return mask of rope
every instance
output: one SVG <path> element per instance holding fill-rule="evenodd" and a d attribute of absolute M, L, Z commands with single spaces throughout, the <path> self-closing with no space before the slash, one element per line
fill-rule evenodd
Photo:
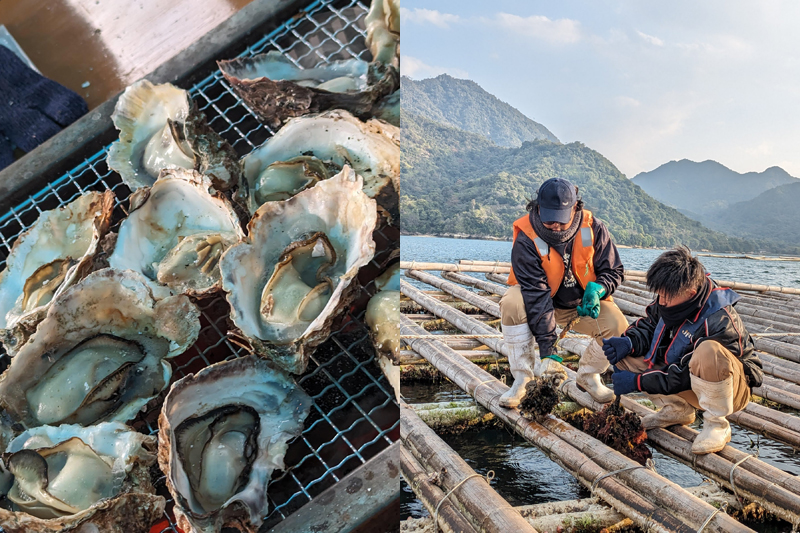
<path fill-rule="evenodd" d="M 594 491 L 599 482 L 606 478 L 625 472 L 634 470 L 644 468 L 651 470 L 655 472 L 655 464 L 652 459 L 648 459 L 645 465 L 638 465 L 624 468 L 610 472 L 605 473 L 594 480 L 591 486 L 590 491 L 591 494 L 594 495 Z"/>
<path fill-rule="evenodd" d="M 503 334 L 498 334 L 494 335 L 490 334 L 466 334 L 444 335 L 426 334 L 428 335 L 407 335 L 401 334 L 401 338 L 406 339 L 437 339 L 442 340 L 443 338 L 447 339 L 458 338 L 472 339 L 489 338 L 503 338 Z"/>
<path fill-rule="evenodd" d="M 443 502 L 457 489 L 465 482 L 470 479 L 474 477 L 484 477 L 483 475 L 476 473 L 465 478 L 449 491 L 436 506 L 434 517 L 434 533 L 438 533 L 438 516 L 440 507 Z M 485 477 L 488 483 L 490 484 L 492 479 L 494 479 L 495 475 L 494 471 L 490 469 L 487 473 Z"/>
<path fill-rule="evenodd" d="M 748 455 L 735 463 L 731 469 L 729 478 L 732 489 L 735 496 L 740 503 L 743 502 L 741 498 L 738 494 L 734 480 L 734 472 L 736 468 L 747 460 L 751 458 L 757 458 L 759 454 L 758 448 L 755 453 Z"/>
<path fill-rule="evenodd" d="M 484 381 L 478 384 L 473 390 L 472 395 L 475 396 L 479 387 L 482 385 L 494 382 L 497 379 L 492 378 L 492 379 Z"/>
<path fill-rule="evenodd" d="M 718 513 L 722 511 L 723 513 L 727 509 L 728 505 L 728 501 L 725 501 L 712 513 L 700 527 L 697 531 L 697 533 L 701 533 L 705 528 Z"/>

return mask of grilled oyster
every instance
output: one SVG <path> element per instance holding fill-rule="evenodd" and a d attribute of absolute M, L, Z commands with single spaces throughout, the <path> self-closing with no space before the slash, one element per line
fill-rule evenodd
<path fill-rule="evenodd" d="M 221 260 L 222 284 L 232 308 L 232 320 L 258 353 L 269 357 L 286 370 L 301 374 L 306 368 L 309 353 L 328 336 L 334 319 L 349 303 L 355 294 L 357 283 L 354 279 L 360 267 L 368 263 L 374 255 L 375 245 L 371 237 L 377 218 L 375 203 L 362 192 L 362 179 L 346 166 L 339 174 L 283 202 L 269 202 L 259 208 L 248 226 L 248 235 L 243 243 L 230 247 Z"/>
<path fill-rule="evenodd" d="M 370 299 L 366 310 L 365 319 L 371 331 L 371 337 L 377 353 L 378 364 L 386 376 L 399 398 L 400 382 L 399 354 L 400 350 L 400 270 L 398 261 L 390 266 L 375 282 L 378 292 Z"/>
<path fill-rule="evenodd" d="M 252 57 L 246 57 L 217 62 L 220 70 L 233 88 L 256 114 L 260 121 L 276 130 L 288 118 L 334 109 L 344 109 L 362 118 L 372 118 L 374 104 L 384 96 L 393 92 L 399 87 L 399 76 L 396 68 L 378 63 L 370 64 L 358 59 L 349 59 L 308 69 L 299 68 L 280 52 L 272 51 Z"/>
<path fill-rule="evenodd" d="M 226 191 L 238 185 L 241 177 L 237 154 L 228 143 L 207 125 L 203 114 L 185 91 L 170 84 L 154 85 L 147 80 L 141 80 L 128 87 L 118 100 L 112 118 L 115 125 L 120 131 L 120 139 L 111 145 L 107 160 L 109 167 L 119 173 L 124 183 L 132 190 L 153 184 L 162 169 L 193 169 L 210 176 L 217 190 Z"/>
<path fill-rule="evenodd" d="M 373 0 L 365 20 L 367 35 L 366 43 L 371 52 L 375 61 L 386 64 L 392 64 L 399 69 L 400 47 L 400 0 Z"/>
<path fill-rule="evenodd" d="M 166 288 L 153 288 L 136 272 L 105 269 L 93 273 L 55 299 L 35 333 L 19 351 L 0 379 L 0 406 L 17 422 L 27 428 L 43 425 L 68 424 L 90 425 L 102 421 L 124 421 L 134 418 L 140 409 L 168 385 L 172 370 L 165 360 L 181 353 L 194 343 L 199 333 L 199 312 L 186 295 L 172 296 Z"/>
<path fill-rule="evenodd" d="M 164 171 L 152 187 L 140 190 L 131 198 L 131 212 L 121 225 L 114 250 L 109 259 L 109 265 L 118 270 L 129 269 L 167 286 L 175 292 L 199 297 L 219 290 L 221 286 L 218 262 L 223 251 L 244 237 L 239 220 L 231 204 L 223 194 L 214 191 L 210 179 L 194 171 L 174 169 Z"/>
<path fill-rule="evenodd" d="M 44 316 L 52 299 L 86 275 L 90 270 L 101 239 L 107 232 L 114 205 L 114 194 L 110 190 L 104 193 L 88 192 L 61 208 L 42 213 L 38 220 L 16 240 L 6 261 L 6 268 L 0 275 L 0 335 L 8 353 L 13 356 Z"/>
<path fill-rule="evenodd" d="M 274 369 L 269 362 L 250 356 L 213 365 L 175 382 L 165 400 L 159 419 L 159 465 L 167 478 L 167 486 L 175 501 L 175 513 L 178 526 L 186 533 L 216 533 L 224 527 L 232 527 L 247 532 L 256 532 L 268 510 L 267 485 L 274 469 L 284 469 L 283 460 L 289 440 L 302 432 L 303 422 L 310 410 L 311 400 L 288 376 Z"/>
<path fill-rule="evenodd" d="M 316 115 L 310 115 L 289 120 L 278 133 L 243 159 L 245 181 L 251 186 L 250 196 L 255 197 L 254 185 L 259 182 L 259 178 L 273 163 L 290 161 L 300 156 L 311 156 L 339 170 L 346 164 L 352 167 L 364 180 L 364 192 L 397 220 L 400 165 L 399 128 L 375 119 L 363 122 L 346 111 L 334 110 Z"/>
<path fill-rule="evenodd" d="M 10 509 L 0 508 L 0 528 L 10 533 L 26 532 L 97 531 L 116 533 L 147 530 L 164 512 L 165 498 L 156 495 L 149 476 L 149 467 L 155 463 L 155 438 L 140 434 L 119 423 L 104 423 L 88 428 L 73 425 L 45 426 L 26 431 L 10 443 L 4 459 L 12 478 L 3 493 L 12 505 Z"/>

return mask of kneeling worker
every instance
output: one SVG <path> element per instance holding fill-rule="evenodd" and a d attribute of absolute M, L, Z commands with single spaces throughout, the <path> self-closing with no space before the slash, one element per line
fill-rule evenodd
<path fill-rule="evenodd" d="M 606 226 L 582 206 L 577 187 L 567 180 L 555 178 L 542 183 L 535 199 L 525 207 L 530 212 L 513 223 L 512 269 L 508 279 L 509 288 L 500 303 L 503 338 L 510 351 L 509 364 L 514 380 L 512 387 L 500 399 L 501 407 L 516 408 L 525 393 L 525 386 L 534 376 L 555 375 L 564 381 L 567 376 L 555 349 L 557 324 L 564 327 L 576 316 L 584 317 L 572 329 L 594 337 L 580 362 L 577 383 L 599 402 L 608 402 L 614 399 L 614 392 L 602 383 L 600 376 L 609 366 L 600 344 L 603 337 L 620 335 L 627 327 L 627 321 L 610 297 L 623 278 L 624 269 Z M 534 352 L 533 341 L 535 337 L 541 359 Z"/>
<path fill-rule="evenodd" d="M 647 287 L 658 296 L 646 309 L 646 316 L 635 323 L 621 336 L 603 340 L 603 349 L 610 363 L 616 366 L 613 378 L 615 394 L 644 391 L 661 410 L 642 419 L 645 429 L 692 423 L 695 419 L 695 407 L 705 410 L 702 431 L 693 442 L 692 450 L 696 455 L 720 451 L 731 438 L 730 425 L 725 417 L 744 408 L 749 401 L 752 387 L 760 386 L 763 380 L 761 363 L 754 351 L 753 342 L 734 306 L 740 296 L 730 289 L 721 288 L 706 275 L 703 265 L 684 246 L 664 253 L 651 265 L 646 276 Z"/>

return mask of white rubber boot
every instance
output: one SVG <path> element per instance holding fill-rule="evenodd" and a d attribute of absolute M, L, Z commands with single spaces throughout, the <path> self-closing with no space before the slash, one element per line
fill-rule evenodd
<path fill-rule="evenodd" d="M 694 375 L 691 375 L 691 386 L 698 398 L 699 405 L 704 410 L 702 431 L 695 439 L 692 446 L 692 452 L 696 454 L 705 454 L 717 452 L 723 449 L 727 442 L 731 441 L 731 429 L 726 417 L 734 412 L 733 403 L 733 376 L 729 376 L 726 380 L 718 382 L 705 381 Z"/>
<path fill-rule="evenodd" d="M 695 409 L 686 401 L 678 395 L 648 395 L 648 398 L 657 406 L 661 408 L 657 413 L 647 415 L 642 418 L 642 425 L 645 430 L 655 428 L 664 428 L 675 425 L 687 425 L 695 422 Z"/>
<path fill-rule="evenodd" d="M 607 360 L 600 345 L 593 339 L 581 357 L 576 381 L 579 386 L 585 390 L 597 401 L 603 403 L 607 403 L 615 399 L 614 391 L 605 386 L 600 378 L 600 374 L 606 371 L 610 365 Z"/>
<path fill-rule="evenodd" d="M 534 378 L 534 369 L 537 362 L 533 342 L 533 336 L 527 323 L 513 326 L 502 325 L 502 331 L 505 343 L 509 351 L 509 365 L 514 381 L 509 390 L 501 396 L 499 403 L 503 408 L 516 408 L 525 394 L 525 385 Z"/>

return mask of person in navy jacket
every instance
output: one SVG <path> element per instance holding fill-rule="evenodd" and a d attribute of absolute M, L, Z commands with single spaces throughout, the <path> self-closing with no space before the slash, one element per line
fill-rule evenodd
<path fill-rule="evenodd" d="M 730 425 L 725 417 L 744 408 L 749 401 L 752 387 L 760 386 L 763 380 L 762 364 L 755 353 L 752 340 L 734 306 L 741 297 L 731 289 L 719 287 L 706 273 L 703 264 L 685 247 L 680 247 L 660 255 L 647 271 L 647 287 L 658 296 L 646 309 L 646 316 L 630 326 L 622 336 L 603 339 L 603 350 L 610 364 L 614 365 L 613 385 L 615 394 L 625 394 L 638 391 L 646 392 L 661 410 L 642 419 L 645 429 L 692 423 L 695 419 L 695 407 L 705 410 L 703 428 L 691 447 L 694 454 L 705 454 L 720 451 L 731 438 Z"/>

